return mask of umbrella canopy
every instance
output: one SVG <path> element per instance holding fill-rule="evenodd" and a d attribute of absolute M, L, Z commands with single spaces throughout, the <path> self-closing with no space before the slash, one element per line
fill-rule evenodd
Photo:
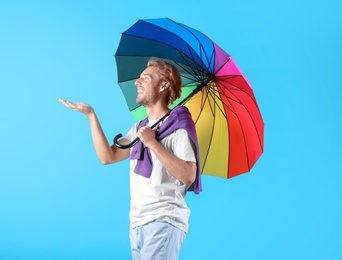
<path fill-rule="evenodd" d="M 147 62 L 152 56 L 165 59 L 172 64 L 180 71 L 183 85 L 181 97 L 174 102 L 173 106 L 182 105 L 188 107 L 196 126 L 199 144 L 201 167 L 201 173 L 228 178 L 250 171 L 257 160 L 263 152 L 264 124 L 252 88 L 231 57 L 204 34 L 183 24 L 175 22 L 167 18 L 139 20 L 123 33 L 115 56 L 117 64 L 118 76 L 118 82 L 127 102 L 128 108 L 137 120 L 142 120 L 147 116 L 145 108 L 136 103 L 136 88 L 134 83 L 142 71 L 146 68 Z"/>

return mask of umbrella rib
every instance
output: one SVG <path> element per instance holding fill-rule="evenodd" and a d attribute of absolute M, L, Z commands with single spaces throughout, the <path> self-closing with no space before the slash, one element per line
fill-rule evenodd
<path fill-rule="evenodd" d="M 228 99 L 233 101 L 243 106 L 246 110 L 248 114 L 249 114 L 252 121 L 255 129 L 257 129 L 255 122 L 254 117 L 252 117 L 249 111 L 246 107 L 243 102 L 240 101 L 238 97 L 237 98 L 231 90 L 242 91 L 247 94 L 247 93 L 240 89 L 234 88 L 228 88 L 224 86 L 220 86 L 228 90 L 235 98 L 235 99 L 226 95 L 225 93 L 220 92 L 220 94 L 224 96 Z M 236 115 L 236 112 L 233 110 L 223 102 L 223 103 L 230 111 Z M 258 137 L 259 143 L 262 148 L 262 143 L 259 135 L 257 135 Z M 259 115 L 260 113 L 258 106 L 256 105 L 257 109 L 258 107 Z M 249 94 L 248 96 L 250 97 Z M 238 120 L 240 121 L 239 118 Z"/>
<path fill-rule="evenodd" d="M 226 98 L 236 102 L 237 103 L 242 104 L 244 103 L 240 101 L 238 97 L 236 97 L 232 91 L 236 91 L 243 92 L 249 97 L 253 100 L 253 97 L 250 96 L 249 93 L 248 93 L 240 88 L 239 88 L 230 82 L 229 81 L 221 80 L 222 81 L 232 86 L 231 88 L 227 87 L 219 82 L 218 83 L 219 88 L 217 89 L 223 88 L 230 92 L 235 98 L 235 99 L 229 96 L 222 92 L 220 92 L 220 94 L 226 97 Z M 237 76 L 232 76 L 235 77 Z"/>
<path fill-rule="evenodd" d="M 183 53 L 179 51 L 180 55 L 182 56 L 186 63 L 192 70 L 193 74 L 194 74 L 199 77 L 198 78 L 199 80 L 204 81 L 204 75 L 206 75 L 206 69 L 203 65 L 203 61 L 201 66 L 195 62 L 194 62 L 196 67 L 196 71 L 195 70 L 188 62 L 184 57 L 184 56 L 188 57 L 189 56 L 187 56 Z M 195 60 L 192 52 L 190 51 L 191 57 L 190 57 L 193 62 Z M 191 50 L 192 49 L 190 45 L 188 43 L 187 45 L 188 49 Z M 195 72 L 198 71 L 202 73 L 200 74 L 199 75 Z M 202 61 L 202 53 L 200 57 Z"/>
<path fill-rule="evenodd" d="M 218 107 L 218 108 L 225 118 L 226 116 L 226 114 L 221 108 L 218 104 L 217 99 L 220 99 L 221 101 L 224 105 L 227 108 L 233 113 L 236 115 L 236 112 L 233 110 L 227 105 L 222 101 L 217 93 L 219 93 L 223 95 L 229 99 L 234 101 L 240 104 L 245 107 L 241 101 L 232 93 L 237 99 L 238 100 L 235 100 L 227 96 L 223 93 L 219 92 L 215 90 L 211 87 L 209 87 L 205 90 L 208 92 L 208 95 L 212 95 L 211 96 L 214 101 L 215 106 L 208 101 L 209 103 L 210 108 L 213 114 L 215 114 L 216 109 L 214 108 Z M 250 164 L 248 158 L 248 153 L 246 154 L 247 158 L 248 168 L 250 171 Z M 243 131 L 243 137 L 245 141 L 245 148 L 247 151 L 246 143 L 245 134 Z M 261 148 L 262 146 L 261 141 L 259 135 L 258 136 L 259 141 Z M 255 129 L 256 127 L 254 120 L 252 119 L 254 127 Z M 237 117 L 237 120 L 240 121 L 239 117 Z M 225 89 L 227 89 L 231 92 L 232 91 L 228 88 Z M 246 109 L 249 114 L 250 114 L 248 110 Z M 210 143 L 212 139 L 213 138 L 211 138 Z M 237 88 L 233 89 L 236 90 L 236 89 Z"/>
<path fill-rule="evenodd" d="M 224 62 L 222 63 L 220 67 L 215 70 L 215 73 L 221 70 L 223 66 L 224 67 L 230 60 L 230 56 L 228 53 L 229 58 Z"/>
<path fill-rule="evenodd" d="M 209 106 L 210 107 L 213 114 L 215 114 L 215 112 L 213 110 L 212 106 L 208 97 L 208 95 L 210 92 L 208 88 L 204 88 L 201 90 L 207 92 L 207 95 L 202 95 L 201 106 L 201 112 L 203 108 L 204 107 L 206 102 L 208 102 Z M 211 131 L 210 138 L 208 148 L 206 152 L 205 157 L 203 161 L 202 174 L 204 169 L 208 159 L 209 153 L 209 152 L 213 138 L 214 128 L 213 126 Z M 200 117 L 199 115 L 195 123 L 197 123 L 197 122 Z M 215 121 L 213 123 L 213 125 L 215 125 Z M 215 120 L 215 116 L 214 118 L 213 116 L 214 120 Z"/>
<path fill-rule="evenodd" d="M 208 88 L 208 92 L 209 92 L 213 99 L 215 104 L 217 104 L 216 99 L 220 99 L 221 101 L 224 105 L 227 108 L 233 113 L 236 115 L 236 112 L 234 111 L 221 100 L 217 93 L 223 94 L 225 96 L 229 99 L 236 101 L 237 100 L 232 99 L 224 94 L 218 91 L 212 89 L 214 88 Z M 245 134 L 242 128 L 243 133 L 243 137 L 245 141 L 244 140 L 245 150 L 247 150 L 245 135 Z M 222 113 L 224 117 L 226 117 L 226 113 L 223 112 L 220 106 L 217 105 L 214 107 L 218 107 L 221 112 Z M 250 170 L 250 164 L 248 158 L 248 153 L 246 153 L 247 158 L 248 170 Z M 237 117 L 237 119 L 240 123 L 241 124 L 239 117 Z M 230 160 L 228 160 L 228 165 L 230 162 Z M 258 135 L 259 141 L 260 143 L 260 139 Z M 217 117 L 214 117 L 214 121 L 215 119 Z M 210 144 L 212 139 L 211 137 Z M 230 92 L 229 88 L 227 88 Z M 255 126 L 254 122 L 253 120 L 253 123 Z M 237 102 L 240 103 L 241 105 L 241 102 Z M 242 105 L 244 106 L 243 103 Z M 229 170 L 229 165 L 228 168 Z M 227 177 L 228 179 L 228 176 Z"/>
<path fill-rule="evenodd" d="M 251 98 L 254 99 L 249 93 L 243 90 L 237 86 L 233 84 L 230 81 L 229 83 L 229 79 L 236 77 L 243 77 L 240 75 L 233 75 L 228 78 L 221 79 L 220 81 L 222 81 L 229 84 L 230 85 L 234 87 L 235 88 L 226 88 L 229 89 L 243 92 Z"/>
<path fill-rule="evenodd" d="M 230 91 L 232 94 L 233 95 L 235 96 L 237 100 L 239 100 L 239 101 L 238 103 L 244 107 L 249 115 L 253 123 L 255 131 L 257 128 L 257 127 L 255 123 L 254 116 L 253 118 L 250 112 L 244 104 L 245 103 L 241 102 L 238 97 L 237 97 Z M 259 142 L 260 145 L 263 151 L 263 146 L 261 140 L 259 136 L 259 134 L 257 134 L 257 135 Z M 253 99 L 252 100 L 254 104 L 255 104 L 257 109 L 258 109 L 258 113 L 260 114 L 260 112 L 259 108 Z M 246 93 L 249 98 L 252 98 L 245 92 L 243 93 Z"/>
<path fill-rule="evenodd" d="M 195 37 L 198 42 L 200 46 L 200 50 L 201 54 L 200 57 L 201 55 L 201 60 L 203 60 L 202 57 L 202 50 L 204 50 L 204 48 L 201 41 L 199 40 L 197 36 L 186 27 L 185 26 L 185 25 L 178 23 L 177 23 L 173 21 L 175 23 L 180 26 L 186 30 Z M 209 68 L 207 68 L 207 71 L 211 71 L 209 70 L 210 66 L 210 65 L 207 55 L 205 55 L 206 61 L 208 62 L 209 66 Z M 213 54 L 212 55 L 213 57 Z"/>
<path fill-rule="evenodd" d="M 258 111 L 260 115 L 260 111 L 257 105 L 253 99 L 244 91 L 235 87 L 236 88 L 228 88 L 224 86 L 221 87 L 223 87 L 229 91 L 235 98 L 236 99 L 229 97 L 223 93 L 220 94 L 222 94 L 229 99 L 243 106 L 249 115 L 253 123 L 255 131 L 257 128 L 255 122 L 254 117 L 252 117 L 249 111 L 245 105 L 244 104 L 232 91 L 232 90 L 244 92 L 248 97 L 252 99 L 253 102 L 256 106 L 258 110 Z M 259 144 L 262 150 L 263 150 L 263 146 L 259 135 L 258 133 L 257 135 L 259 142 Z M 248 164 L 248 169 L 250 169 L 249 160 L 247 160 Z M 245 138 L 245 136 L 244 131 L 243 134 L 244 140 Z M 236 118 L 240 121 L 239 117 Z M 228 108 L 232 111 L 229 107 Z M 236 114 L 234 111 L 233 112 Z M 248 158 L 248 153 L 247 156 Z M 241 130 L 243 131 L 243 129 Z"/>
<path fill-rule="evenodd" d="M 182 52 L 178 50 L 176 50 L 180 53 L 184 60 L 187 60 L 183 58 L 186 57 L 187 57 L 192 60 L 196 60 L 194 57 L 193 53 L 197 54 L 198 59 L 199 57 L 201 61 L 202 59 L 202 57 L 198 55 L 193 49 L 186 41 L 185 43 L 190 51 L 190 55 L 192 56 L 189 56 Z M 132 34 L 127 33 L 123 33 L 123 35 L 127 35 L 137 37 L 135 38 L 147 39 L 151 41 L 151 42 L 155 42 L 163 45 L 168 46 L 172 48 L 176 48 L 175 47 L 171 45 L 164 42 L 160 42 L 160 41 L 149 38 L 144 37 Z M 170 31 L 169 31 L 170 33 L 179 38 L 182 40 L 179 35 L 176 34 Z M 132 56 L 134 55 L 122 55 L 123 54 L 117 55 L 117 54 L 114 56 Z M 134 56 L 139 57 L 146 57 L 148 56 L 142 55 L 135 55 Z M 206 72 L 203 69 L 203 65 L 200 70 L 199 68 L 198 71 Z M 157 25 L 154 24 L 152 25 L 163 29 L 165 29 Z M 191 66 L 189 65 L 189 67 L 193 67 Z M 199 44 L 201 44 L 200 41 Z M 197 37 L 196 38 L 198 41 Z M 196 65 L 197 67 L 197 62 Z"/>
<path fill-rule="evenodd" d="M 201 50 L 200 58 L 201 62 L 203 60 L 202 57 L 202 50 L 204 49 L 202 44 L 201 42 L 196 35 L 187 28 L 182 24 L 176 22 L 172 20 L 167 18 L 169 21 L 181 27 L 190 33 L 197 41 L 200 46 L 200 52 Z M 197 54 L 195 50 L 185 41 L 184 41 L 190 50 L 193 50 L 193 52 Z M 152 41 L 158 42 L 165 45 L 170 46 L 173 48 L 175 48 L 169 44 L 164 43 L 164 42 L 162 43 L 153 39 L 149 39 Z M 169 32 L 175 36 L 183 40 L 180 36 L 173 32 L 169 30 L 167 30 Z M 152 25 L 160 28 L 166 31 L 166 29 L 158 25 L 149 23 Z M 192 60 L 194 60 L 196 59 L 193 59 L 193 55 L 191 51 L 190 51 Z M 208 59 L 206 55 L 205 56 L 205 57 L 208 62 Z M 202 68 L 203 70 L 203 65 Z M 208 70 L 209 72 L 209 69 Z"/>
<path fill-rule="evenodd" d="M 214 120 L 213 122 L 213 126 L 215 125 L 215 121 L 217 117 L 215 115 L 217 107 L 226 119 L 226 113 L 223 112 L 221 108 L 218 104 L 218 100 L 222 101 L 220 97 L 217 93 L 219 92 L 209 85 L 208 87 L 203 89 L 203 91 L 206 91 L 207 95 L 203 95 L 201 96 L 206 98 L 203 98 L 202 99 L 202 109 L 205 104 L 207 101 L 213 116 Z M 209 141 L 208 149 L 205 156 L 203 164 L 203 169 L 205 168 L 208 158 L 210 152 L 209 151 L 212 146 L 213 136 L 214 131 L 214 127 L 212 127 L 212 128 Z M 235 112 L 231 110 L 228 106 L 223 103 L 226 107 L 228 107 L 235 115 L 236 113 Z M 210 102 L 210 98 L 207 96 L 210 96 L 213 101 L 214 102 Z"/>
<path fill-rule="evenodd" d="M 194 77 L 198 80 L 200 80 L 202 79 L 196 75 L 194 70 L 192 71 L 190 71 L 186 69 L 180 65 L 181 63 L 173 61 L 176 63 L 176 64 L 189 74 L 193 76 L 194 75 L 195 75 L 198 77 Z M 117 57 L 121 56 L 119 57 L 136 57 L 149 58 L 152 56 L 140 55 L 124 55 L 120 54 L 122 55 L 116 55 Z M 136 76 L 132 76 L 132 78 L 126 79 L 125 78 L 125 82 L 133 80 L 136 80 Z M 193 80 L 193 78 L 182 75 L 183 78 L 186 78 L 190 80 Z M 191 67 L 190 64 L 189 67 Z"/>
<path fill-rule="evenodd" d="M 202 66 L 197 66 L 200 65 L 195 62 L 196 68 L 196 70 L 201 72 L 202 74 L 198 76 L 198 79 L 202 81 L 202 82 L 205 81 L 205 76 L 207 76 L 207 72 L 210 71 L 210 66 L 208 69 L 204 64 L 203 60 L 203 55 L 205 58 L 209 65 L 210 64 L 212 60 L 215 56 L 214 57 L 214 52 L 211 53 L 211 56 L 209 60 L 208 57 L 204 51 L 203 52 L 204 49 L 202 44 L 199 40 L 197 36 L 192 32 L 181 24 L 175 22 L 169 19 L 172 22 L 183 28 L 193 35 L 193 36 L 197 41 L 200 46 L 200 54 L 199 54 L 186 42 L 185 42 L 190 54 L 190 56 L 189 56 L 178 50 L 179 53 L 183 58 L 189 67 L 192 68 L 185 58 L 183 57 L 187 57 L 192 60 L 195 61 L 194 54 L 196 54 L 198 58 L 199 57 L 202 62 Z M 152 39 L 149 38 L 150 41 L 165 45 L 174 48 L 172 45 Z M 146 38 L 141 36 L 128 34 L 129 33 L 124 33 L 124 34 L 133 36 L 139 38 Z M 198 75 L 197 74 L 194 68 L 191 74 L 188 70 L 184 70 L 189 72 L 189 74 L 194 75 Z M 179 38 L 180 38 L 180 36 L 168 30 L 169 32 Z M 154 26 L 165 29 L 155 24 L 151 24 Z M 144 55 L 135 55 L 135 56 L 139 57 L 144 57 Z M 115 55 L 118 56 L 133 56 L 131 55 Z M 178 66 L 180 64 L 174 61 Z"/>
<path fill-rule="evenodd" d="M 185 55 L 181 52 L 179 50 L 179 53 L 183 58 L 187 66 L 191 68 L 191 71 L 190 71 L 183 66 L 182 66 L 180 62 L 173 61 L 175 62 L 175 63 L 185 71 L 191 75 L 195 75 L 195 78 L 198 80 L 202 80 L 202 75 L 198 75 L 195 70 L 187 61 L 184 57 Z M 190 77 L 187 77 L 183 76 L 186 78 L 191 79 Z M 199 71 L 198 69 L 197 71 Z"/>
<path fill-rule="evenodd" d="M 224 96 L 225 97 L 230 100 L 235 101 L 235 102 L 240 104 L 242 103 L 234 94 L 233 95 L 232 90 L 242 91 L 241 90 L 234 88 L 227 88 L 229 87 L 219 85 L 218 89 L 223 88 L 230 92 L 233 96 L 234 95 L 234 97 L 236 97 L 236 99 L 233 98 L 229 96 L 225 93 L 223 92 L 218 90 L 217 92 L 221 94 L 220 95 Z"/>
<path fill-rule="evenodd" d="M 210 93 L 212 97 L 214 97 L 216 98 L 213 98 L 216 105 L 217 104 L 219 103 L 215 100 L 217 99 L 221 99 L 219 100 L 223 103 L 224 107 L 227 107 L 230 111 L 236 115 L 236 112 L 229 107 L 220 97 L 219 94 L 223 95 L 224 96 L 228 98 L 226 99 L 230 99 L 231 98 L 225 95 L 226 94 L 219 92 L 221 91 L 216 90 L 211 87 L 210 90 L 211 90 Z M 220 106 L 217 105 L 222 114 L 226 117 L 226 113 L 222 110 Z"/>
<path fill-rule="evenodd" d="M 215 104 L 217 104 L 216 100 L 216 96 L 214 92 L 215 92 L 211 87 L 207 87 L 206 89 L 208 97 L 210 94 L 211 98 L 212 97 L 214 105 L 213 103 L 212 105 L 212 102 L 210 102 L 209 98 L 207 98 L 208 100 L 209 106 L 213 116 L 214 114 L 215 116 L 215 108 L 214 110 Z"/>

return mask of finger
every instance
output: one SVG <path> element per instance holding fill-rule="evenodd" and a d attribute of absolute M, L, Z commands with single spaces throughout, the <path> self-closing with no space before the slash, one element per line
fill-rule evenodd
<path fill-rule="evenodd" d="M 68 101 L 61 98 L 60 97 L 59 102 L 60 102 L 64 104 L 65 104 L 72 103 Z"/>
<path fill-rule="evenodd" d="M 154 131 L 158 131 L 160 126 L 160 124 L 159 124 L 153 128 Z"/>
<path fill-rule="evenodd" d="M 144 131 L 151 128 L 148 126 L 144 126 L 139 129 L 142 131 Z"/>
<path fill-rule="evenodd" d="M 59 101 L 64 105 L 67 107 L 75 109 L 73 108 L 75 108 L 75 104 L 71 102 L 60 98 Z"/>
<path fill-rule="evenodd" d="M 59 102 L 63 104 L 65 104 L 67 101 L 61 98 L 59 98 Z"/>

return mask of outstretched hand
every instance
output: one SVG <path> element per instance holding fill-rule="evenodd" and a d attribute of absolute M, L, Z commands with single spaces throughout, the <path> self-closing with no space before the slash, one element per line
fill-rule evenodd
<path fill-rule="evenodd" d="M 81 102 L 77 103 L 72 103 L 74 102 L 67 101 L 61 98 L 60 97 L 59 102 L 60 102 L 67 107 L 82 113 L 88 116 L 89 115 L 94 112 L 93 108 L 89 105 L 85 103 Z"/>

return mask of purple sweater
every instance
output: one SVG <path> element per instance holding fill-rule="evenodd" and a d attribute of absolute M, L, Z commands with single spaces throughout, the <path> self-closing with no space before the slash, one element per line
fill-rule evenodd
<path fill-rule="evenodd" d="M 188 191 L 192 191 L 198 195 L 202 190 L 201 176 L 199 156 L 198 142 L 194 123 L 191 117 L 191 115 L 187 108 L 183 106 L 178 106 L 173 109 L 170 114 L 166 121 L 160 126 L 156 134 L 156 139 L 159 141 L 170 134 L 176 130 L 181 128 L 186 130 L 195 145 L 196 149 L 195 153 L 196 157 L 197 166 L 196 177 L 195 182 L 189 187 Z M 134 172 L 143 176 L 149 178 L 152 172 L 153 164 L 150 153 L 150 149 L 144 146 L 142 142 L 138 142 L 132 149 L 130 159 L 136 159 L 137 163 Z M 137 130 L 149 123 L 147 118 L 141 121 L 140 121 L 137 127 Z"/>

